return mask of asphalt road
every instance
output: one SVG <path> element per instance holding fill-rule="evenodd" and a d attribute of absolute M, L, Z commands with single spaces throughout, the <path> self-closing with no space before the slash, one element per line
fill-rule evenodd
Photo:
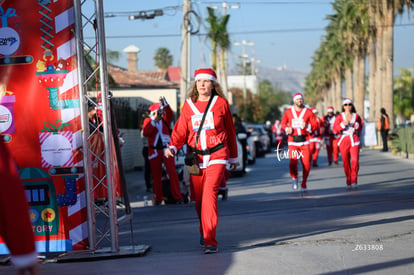
<path fill-rule="evenodd" d="M 204 256 L 199 244 L 198 221 L 193 204 L 180 205 L 144 206 L 141 196 L 145 195 L 142 171 L 127 174 L 134 214 L 132 227 L 128 224 L 120 226 L 120 243 L 123 248 L 131 245 L 149 247 L 141 256 L 57 263 L 41 264 L 42 274 L 255 274 L 414 274 L 414 161 L 397 158 L 388 153 L 363 149 L 360 155 L 359 187 L 357 191 L 347 191 L 342 165 L 328 167 L 325 150 L 321 152 L 318 168 L 312 168 L 308 181 L 309 192 L 305 195 L 291 189 L 287 160 L 278 158 L 276 154 L 270 154 L 258 159 L 255 165 L 248 166 L 248 173 L 243 177 L 228 180 L 229 196 L 227 201 L 219 200 L 219 222 L 217 233 L 220 253 Z M 14 274 L 12 266 L 0 266 L 0 274 Z"/>

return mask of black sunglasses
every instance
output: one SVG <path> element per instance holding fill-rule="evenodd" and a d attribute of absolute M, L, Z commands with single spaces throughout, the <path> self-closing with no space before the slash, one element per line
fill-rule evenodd
<path fill-rule="evenodd" d="M 343 106 L 352 106 L 352 104 L 343 104 Z"/>

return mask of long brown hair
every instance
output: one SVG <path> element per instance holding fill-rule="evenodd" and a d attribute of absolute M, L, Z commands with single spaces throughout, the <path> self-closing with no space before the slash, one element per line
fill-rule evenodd
<path fill-rule="evenodd" d="M 213 82 L 212 96 L 215 94 L 227 100 L 219 83 L 215 81 L 211 81 Z M 189 96 L 188 94 L 188 98 L 191 98 L 193 102 L 197 101 L 199 95 L 196 84 L 196 81 L 194 81 L 191 86 Z"/>

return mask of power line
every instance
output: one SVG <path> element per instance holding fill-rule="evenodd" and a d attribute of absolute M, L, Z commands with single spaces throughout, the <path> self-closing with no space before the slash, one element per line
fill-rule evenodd
<path fill-rule="evenodd" d="M 234 3 L 236 3 L 246 5 L 244 4 L 251 5 L 287 5 L 308 4 L 312 4 L 310 5 L 316 4 L 331 5 L 331 1 L 328 2 L 324 1 L 312 1 L 308 2 L 304 1 L 278 1 L 268 2 L 248 1 L 238 1 Z M 207 1 L 209 2 L 198 1 L 197 4 L 208 4 L 206 5 L 215 4 L 220 4 L 223 2 Z M 230 3 L 232 2 L 228 2 L 226 3 Z"/>
<path fill-rule="evenodd" d="M 255 34 L 281 33 L 287 33 L 306 32 L 325 31 L 325 28 L 299 28 L 295 29 L 284 29 L 262 30 L 241 31 L 228 33 L 231 35 Z M 113 35 L 115 36 L 107 35 L 106 38 L 109 39 L 114 39 L 137 38 L 151 38 L 174 37 L 179 37 L 182 35 L 178 33 L 176 34 L 163 34 L 141 35 Z M 409 23 L 403 24 L 394 25 L 394 27 L 414 26 L 414 23 Z M 207 33 L 198 33 L 197 36 L 207 36 Z M 93 39 L 96 37 L 84 37 L 87 39 Z"/>

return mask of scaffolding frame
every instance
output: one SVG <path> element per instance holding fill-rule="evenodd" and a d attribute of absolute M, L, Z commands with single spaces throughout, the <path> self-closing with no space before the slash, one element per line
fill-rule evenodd
<path fill-rule="evenodd" d="M 108 81 L 106 51 L 104 19 L 103 0 L 73 0 L 75 19 L 75 31 L 79 88 L 81 121 L 83 132 L 82 138 L 83 144 L 83 153 L 85 177 L 85 185 L 87 208 L 88 234 L 89 245 L 87 258 L 99 252 L 106 253 L 104 257 L 112 256 L 127 255 L 119 243 L 119 226 L 129 221 L 131 229 L 131 245 L 126 250 L 133 250 L 133 254 L 143 255 L 150 247 L 145 245 L 135 246 L 134 241 L 132 223 L 133 213 L 131 209 L 125 183 L 123 187 L 123 203 L 117 202 L 115 195 L 115 165 L 112 160 L 115 155 L 118 157 L 121 179 L 125 180 L 120 154 L 118 137 L 114 133 L 115 118 L 111 109 L 111 97 L 108 87 Z M 88 104 L 92 104 L 102 109 L 102 120 L 94 131 L 89 131 Z M 91 149 L 91 138 L 95 132 L 103 129 L 104 151 L 97 156 Z M 94 191 L 98 188 L 106 189 L 107 200 L 100 203 L 94 199 Z M 97 88 L 97 93 L 101 95 L 101 107 L 88 90 L 88 85 L 94 81 Z M 101 176 L 94 174 L 92 166 L 97 164 L 92 162 L 92 157 L 96 158 L 95 162 L 105 166 L 105 175 Z M 83 34 L 91 27 L 95 34 L 95 41 L 91 44 L 84 40 Z M 96 65 L 92 68 L 86 60 L 87 57 L 95 57 Z M 94 180 L 99 182 L 94 186 Z M 61 261 L 66 261 L 62 256 Z"/>

